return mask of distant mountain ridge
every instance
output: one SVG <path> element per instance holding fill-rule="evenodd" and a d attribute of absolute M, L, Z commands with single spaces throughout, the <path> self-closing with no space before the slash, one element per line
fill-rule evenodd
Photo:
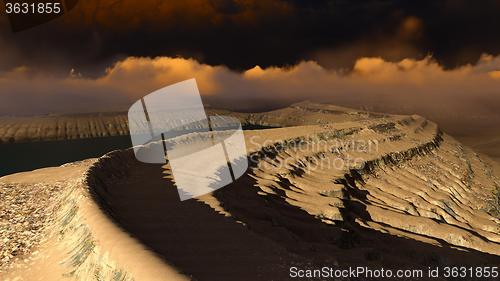
<path fill-rule="evenodd" d="M 127 113 L 114 113 L 61 115 L 32 117 L 8 117 L 0 118 L 0 143 L 12 143 L 42 141 L 82 139 L 115 136 L 123 136 L 129 134 L 128 128 Z M 359 114 L 359 118 L 385 116 L 383 114 L 360 111 L 339 106 L 319 104 L 308 102 L 301 102 L 282 109 L 258 113 L 242 113 L 219 109 L 207 109 L 207 115 L 229 115 L 239 118 L 244 125 L 252 125 L 271 126 L 275 127 L 318 124 L 348 120 L 352 120 L 354 116 Z"/>

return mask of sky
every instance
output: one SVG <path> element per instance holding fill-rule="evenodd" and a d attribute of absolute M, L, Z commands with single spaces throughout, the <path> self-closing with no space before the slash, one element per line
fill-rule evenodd
<path fill-rule="evenodd" d="M 500 38 L 497 34 L 500 27 L 500 1 L 430 0 L 411 1 L 381 0 L 335 0 L 194 0 L 172 1 L 150 0 L 82 0 L 66 15 L 39 26 L 19 32 L 13 32 L 6 16 L 0 17 L 0 115 L 13 115 L 110 111 L 126 110 L 135 100 L 158 88 L 193 77 L 197 78 L 204 100 L 213 106 L 242 110 L 266 110 L 306 99 L 375 110 L 424 115 L 445 123 L 497 126 L 499 120 L 500 90 Z"/>

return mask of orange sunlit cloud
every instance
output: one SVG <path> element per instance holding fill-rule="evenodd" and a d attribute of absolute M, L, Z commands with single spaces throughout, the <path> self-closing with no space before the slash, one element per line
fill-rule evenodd
<path fill-rule="evenodd" d="M 19 67 L 0 75 L 0 114 L 26 114 L 124 111 L 136 100 L 152 91 L 189 78 L 196 78 L 205 101 L 213 106 L 244 110 L 254 110 L 272 105 L 281 106 L 303 100 L 311 100 L 349 106 L 372 108 L 376 110 L 422 114 L 441 122 L 461 123 L 455 127 L 466 128 L 465 121 L 476 117 L 491 123 L 499 121 L 497 109 L 500 104 L 500 57 L 484 56 L 477 63 L 450 70 L 444 68 L 430 57 L 419 60 L 406 59 L 396 62 L 389 62 L 379 58 L 359 58 L 351 72 L 329 70 L 312 61 L 305 61 L 291 67 L 278 67 L 262 68 L 257 66 L 243 72 L 235 72 L 223 66 L 210 66 L 191 59 L 160 57 L 153 58 L 130 57 L 117 62 L 108 68 L 102 76 L 95 78 L 80 77 L 75 70 L 66 77 L 60 78 L 34 72 L 25 67 Z"/>

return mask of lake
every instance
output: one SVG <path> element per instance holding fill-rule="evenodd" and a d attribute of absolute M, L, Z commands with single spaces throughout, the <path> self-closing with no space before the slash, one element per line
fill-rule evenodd
<path fill-rule="evenodd" d="M 131 143 L 130 136 L 115 136 L 113 137 L 107 137 L 88 139 L 67 140 L 55 141 L 48 141 L 25 143 L 16 143 L 0 144 L 0 176 L 6 175 L 18 172 L 28 171 L 44 167 L 57 166 L 67 163 L 101 156 L 111 151 L 131 147 Z"/>
<path fill-rule="evenodd" d="M 131 147 L 131 143 L 130 136 L 119 136 L 71 140 L 49 141 L 22 143 L 14 143 L 0 144 L 0 176 L 6 175 L 19 172 L 28 171 L 44 167 L 59 166 L 66 163 L 92 158 L 99 157 L 113 150 L 123 149 Z M 252 124 L 243 126 L 243 130 L 269 129 L 277 127 L 257 125 Z"/>

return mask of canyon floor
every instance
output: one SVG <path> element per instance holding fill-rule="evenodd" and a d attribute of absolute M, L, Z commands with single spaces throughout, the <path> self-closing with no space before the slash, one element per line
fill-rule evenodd
<path fill-rule="evenodd" d="M 301 103 L 266 113 L 236 113 L 214 109 L 209 114 L 224 114 L 239 118 L 242 123 L 269 128 L 244 131 L 249 167 L 245 174 L 226 187 L 194 199 L 180 201 L 169 165 L 138 163 L 131 149 L 114 151 L 101 157 L 7 176 L 0 178 L 0 242 L 0 280 L 289 280 L 289 267 L 314 268 L 326 265 L 339 267 L 366 266 L 373 268 L 426 268 L 430 266 L 500 266 L 500 207 L 494 197 L 500 186 L 500 168 L 495 160 L 464 145 L 441 130 L 438 125 L 420 116 L 392 115 L 360 111 L 331 105 Z M 125 134 L 127 130 L 119 114 L 93 118 L 77 116 L 42 120 L 37 123 L 25 124 L 19 120 L 0 123 L 0 137 L 4 142 L 93 137 Z"/>

